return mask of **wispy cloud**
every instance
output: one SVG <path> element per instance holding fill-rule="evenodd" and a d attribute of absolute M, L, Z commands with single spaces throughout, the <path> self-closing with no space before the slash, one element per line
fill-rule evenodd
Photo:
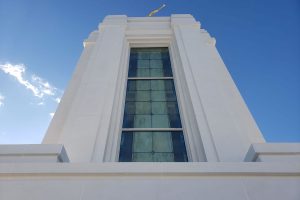
<path fill-rule="evenodd" d="M 6 63 L 4 64 L 0 64 L 0 68 L 3 72 L 16 78 L 17 81 L 27 89 L 31 91 L 34 96 L 39 98 L 41 99 L 47 96 L 53 96 L 53 97 L 57 96 L 57 93 L 62 93 L 56 87 L 52 86 L 49 82 L 38 76 L 34 74 L 31 75 L 31 79 L 26 79 L 25 76 L 26 72 L 26 68 L 24 64 L 18 64 L 14 65 L 10 63 Z M 57 102 L 58 97 L 53 99 L 55 100 L 53 101 Z M 44 105 L 41 103 L 39 103 L 39 105 Z"/>
<path fill-rule="evenodd" d="M 54 114 L 53 112 L 48 114 L 51 116 L 49 117 L 53 118 Z"/>
<path fill-rule="evenodd" d="M 55 98 L 55 102 L 60 103 L 61 99 L 62 98 L 57 98 L 59 97 Z"/>
<path fill-rule="evenodd" d="M 41 101 L 43 102 L 39 102 L 37 105 L 41 106 L 45 105 L 45 102 Z"/>
<path fill-rule="evenodd" d="M 36 75 L 32 75 L 32 81 L 36 86 L 40 92 L 40 94 L 45 95 L 47 95 L 51 96 L 55 95 L 57 89 L 51 85 L 50 84 L 50 83 L 44 80 L 40 77 L 39 77 Z"/>
<path fill-rule="evenodd" d="M 4 105 L 4 101 L 5 97 L 4 96 L 0 94 L 0 107 Z"/>

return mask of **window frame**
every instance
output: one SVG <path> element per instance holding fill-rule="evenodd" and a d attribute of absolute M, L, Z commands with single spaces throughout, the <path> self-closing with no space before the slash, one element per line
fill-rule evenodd
<path fill-rule="evenodd" d="M 177 44 L 172 32 L 168 31 L 145 36 L 143 33 L 138 34 L 131 32 L 126 34 L 122 47 L 123 47 L 120 59 L 120 64 L 118 76 L 118 82 L 114 100 L 114 107 L 110 116 L 110 123 L 108 129 L 108 137 L 105 141 L 105 148 L 102 162 L 118 162 L 119 157 L 121 136 L 126 94 L 128 70 L 129 66 L 130 48 L 149 47 L 168 47 L 170 58 L 173 75 L 173 80 L 177 98 L 178 107 L 181 119 L 182 127 L 185 140 L 186 152 L 187 152 L 188 162 L 205 162 L 207 161 L 202 140 L 199 131 L 198 125 L 196 122 L 196 116 L 190 104 L 190 95 L 187 89 L 185 76 L 180 76 L 182 73 L 182 65 L 181 56 Z"/>

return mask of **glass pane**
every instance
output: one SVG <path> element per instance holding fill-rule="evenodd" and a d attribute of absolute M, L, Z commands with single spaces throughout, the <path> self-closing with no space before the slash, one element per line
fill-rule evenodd
<path fill-rule="evenodd" d="M 166 100 L 169 101 L 176 101 L 176 96 L 175 91 L 166 91 Z"/>
<path fill-rule="evenodd" d="M 148 52 L 144 52 L 140 51 L 138 54 L 138 59 L 150 59 L 150 53 Z"/>
<path fill-rule="evenodd" d="M 168 115 L 152 115 L 152 127 L 155 128 L 169 128 L 171 127 L 169 122 L 169 118 Z"/>
<path fill-rule="evenodd" d="M 173 76 L 172 72 L 170 68 L 163 68 L 164 73 L 163 71 L 163 73 L 165 77 L 173 77 Z"/>
<path fill-rule="evenodd" d="M 154 101 L 166 101 L 166 98 L 165 91 L 152 91 L 151 94 L 151 100 Z"/>
<path fill-rule="evenodd" d="M 150 90 L 150 81 L 148 80 L 138 80 L 134 81 L 136 82 L 136 90 Z"/>
<path fill-rule="evenodd" d="M 175 94 L 175 88 L 174 87 L 173 80 L 165 80 L 164 84 L 165 82 L 165 90 L 170 91 L 174 91 Z"/>
<path fill-rule="evenodd" d="M 168 51 L 165 51 L 161 53 L 163 61 L 164 60 L 169 59 L 169 55 Z"/>
<path fill-rule="evenodd" d="M 134 126 L 134 115 L 129 115 L 125 113 L 124 115 L 123 122 L 123 128 L 133 128 Z"/>
<path fill-rule="evenodd" d="M 126 133 L 122 133 L 121 141 L 120 144 L 120 148 L 119 161 L 122 162 L 131 162 L 132 160 L 132 146 L 133 136 L 132 132 L 128 132 Z"/>
<path fill-rule="evenodd" d="M 130 57 L 130 62 L 131 62 L 137 59 L 138 57 L 138 56 L 137 52 L 132 49 L 131 48 Z"/>
<path fill-rule="evenodd" d="M 174 161 L 177 162 L 187 162 L 188 160 L 184 139 L 183 133 L 181 132 L 172 132 L 172 137 L 174 153 Z"/>
<path fill-rule="evenodd" d="M 170 76 L 171 77 L 172 76 L 172 72 L 171 68 L 170 59 L 168 58 L 169 59 L 164 59 L 163 62 L 163 68 L 165 72 L 164 75 L 166 76 Z"/>
<path fill-rule="evenodd" d="M 151 103 L 149 102 L 136 102 L 135 105 L 136 105 L 135 109 L 136 107 L 135 113 L 138 114 L 151 114 Z"/>
<path fill-rule="evenodd" d="M 162 60 L 150 60 L 150 68 L 158 68 L 162 69 L 163 68 L 163 64 Z"/>
<path fill-rule="evenodd" d="M 130 58 L 129 67 L 129 69 L 135 69 L 137 66 L 137 60 L 133 58 Z"/>
<path fill-rule="evenodd" d="M 175 128 L 180 128 L 182 127 L 179 114 L 169 114 L 170 123 L 170 127 Z"/>
<path fill-rule="evenodd" d="M 163 71 L 163 69 L 155 68 L 150 70 L 151 77 L 163 77 L 164 76 Z"/>
<path fill-rule="evenodd" d="M 159 51 L 155 52 L 151 52 L 150 57 L 150 59 L 161 59 L 162 58 L 161 53 L 162 52 L 157 52 Z"/>
<path fill-rule="evenodd" d="M 166 58 L 162 60 L 163 65 L 165 69 L 171 69 L 171 65 L 170 58 Z"/>
<path fill-rule="evenodd" d="M 127 91 L 126 97 L 126 101 L 135 101 L 136 99 L 136 92 L 134 91 Z"/>
<path fill-rule="evenodd" d="M 149 77 L 150 75 L 150 69 L 144 68 L 138 68 L 136 72 L 138 78 L 139 77 Z"/>
<path fill-rule="evenodd" d="M 153 156 L 153 162 L 174 162 L 174 154 L 172 153 L 154 153 Z"/>
<path fill-rule="evenodd" d="M 172 137 L 171 133 L 169 132 L 153 132 L 153 151 L 156 152 L 164 153 L 167 152 L 173 152 Z"/>
<path fill-rule="evenodd" d="M 126 102 L 125 107 L 125 115 L 135 114 L 136 107 L 135 102 Z"/>
<path fill-rule="evenodd" d="M 150 61 L 148 60 L 137 60 L 137 68 L 149 68 L 150 66 Z"/>
<path fill-rule="evenodd" d="M 165 102 L 153 102 L 151 103 L 152 109 L 152 114 L 168 114 L 167 105 L 167 103 Z"/>
<path fill-rule="evenodd" d="M 131 77 L 136 77 L 137 75 L 137 68 L 129 68 L 128 76 Z"/>
<path fill-rule="evenodd" d="M 150 91 L 136 91 L 135 96 L 135 100 L 138 101 L 150 101 Z"/>
<path fill-rule="evenodd" d="M 142 153 L 148 152 L 152 153 L 152 133 L 150 132 L 138 132 L 138 134 L 134 134 L 133 143 L 133 151 L 136 152 L 144 152 Z"/>
<path fill-rule="evenodd" d="M 134 126 L 130 128 L 151 128 L 151 115 L 135 115 L 134 118 Z"/>
<path fill-rule="evenodd" d="M 128 80 L 127 85 L 127 91 L 135 91 L 136 89 L 136 81 Z"/>
<path fill-rule="evenodd" d="M 153 162 L 153 158 L 152 153 L 133 153 L 133 160 L 131 161 L 138 162 Z"/>
<path fill-rule="evenodd" d="M 178 114 L 179 116 L 179 110 L 178 109 L 177 102 L 167 102 L 167 106 L 166 104 L 167 108 L 167 110 L 168 114 L 173 115 L 174 114 Z"/>
<path fill-rule="evenodd" d="M 165 81 L 167 80 L 151 80 L 151 90 L 165 90 Z"/>

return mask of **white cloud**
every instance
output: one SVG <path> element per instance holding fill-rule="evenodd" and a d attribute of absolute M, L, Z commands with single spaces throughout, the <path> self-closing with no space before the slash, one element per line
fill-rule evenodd
<path fill-rule="evenodd" d="M 61 99 L 62 98 L 57 98 L 59 97 L 55 98 L 55 102 L 60 103 Z"/>
<path fill-rule="evenodd" d="M 42 94 L 51 96 L 55 95 L 55 93 L 57 89 L 49 84 L 50 83 L 46 81 L 36 75 L 32 75 L 32 77 L 31 77 L 33 82 L 38 88 Z"/>
<path fill-rule="evenodd" d="M 5 97 L 4 96 L 0 94 L 0 107 L 4 105 L 4 101 Z"/>
<path fill-rule="evenodd" d="M 40 102 L 36 105 L 41 105 L 39 106 L 45 105 L 45 102 Z"/>
<path fill-rule="evenodd" d="M 54 114 L 53 112 L 48 114 L 51 116 L 49 117 L 53 118 Z"/>
<path fill-rule="evenodd" d="M 55 96 L 57 91 L 57 89 L 48 82 L 40 77 L 36 75 L 32 75 L 31 77 L 31 81 L 25 79 L 26 68 L 24 64 L 18 64 L 14 65 L 10 63 L 6 63 L 4 64 L 0 64 L 0 68 L 3 72 L 12 76 L 16 78 L 18 82 L 24 86 L 33 93 L 33 95 L 39 98 L 42 98 L 46 96 Z"/>

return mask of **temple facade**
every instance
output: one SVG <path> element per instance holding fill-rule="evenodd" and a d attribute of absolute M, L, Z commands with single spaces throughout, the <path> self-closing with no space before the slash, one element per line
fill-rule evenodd
<path fill-rule="evenodd" d="M 0 199 L 87 199 L 181 199 L 240 200 L 275 199 L 298 200 L 300 196 L 300 143 L 266 143 L 263 137 L 220 56 L 215 46 L 216 40 L 190 15 L 176 14 L 169 17 L 128 17 L 124 15 L 107 16 L 99 26 L 84 42 L 84 48 L 74 73 L 47 131 L 42 144 L 26 145 L 0 145 Z"/>

